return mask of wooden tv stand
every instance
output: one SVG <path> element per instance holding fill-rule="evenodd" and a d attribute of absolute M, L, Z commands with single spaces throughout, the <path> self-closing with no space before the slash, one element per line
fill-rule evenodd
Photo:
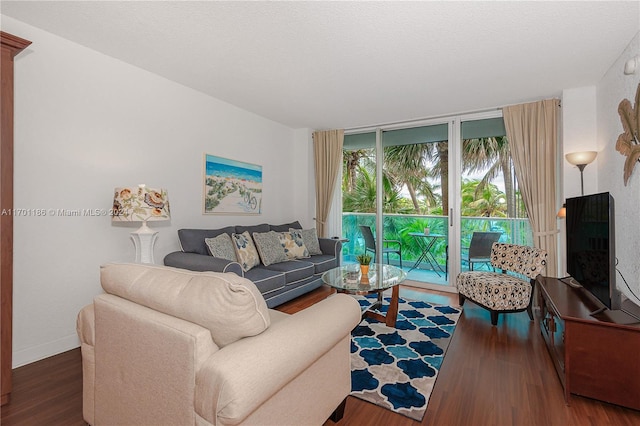
<path fill-rule="evenodd" d="M 640 410 L 640 321 L 622 311 L 604 310 L 598 314 L 590 315 L 604 306 L 584 288 L 574 288 L 556 278 L 539 276 L 537 280 L 540 289 L 538 298 L 540 309 L 539 314 L 541 331 L 564 390 L 565 401 L 569 405 L 571 393 L 635 409 Z"/>

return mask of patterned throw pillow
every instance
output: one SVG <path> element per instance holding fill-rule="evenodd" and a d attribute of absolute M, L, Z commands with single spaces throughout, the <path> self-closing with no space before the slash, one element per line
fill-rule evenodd
<path fill-rule="evenodd" d="M 236 262 L 237 259 L 233 243 L 230 236 L 225 233 L 223 233 L 213 238 L 205 238 L 205 242 L 207 246 L 209 252 L 212 256 Z"/>
<path fill-rule="evenodd" d="M 303 240 L 301 230 L 293 230 L 289 232 L 283 232 L 279 234 L 280 243 L 284 249 L 286 255 L 288 259 L 299 259 L 306 258 L 310 257 L 309 252 Z"/>
<path fill-rule="evenodd" d="M 297 231 L 301 233 L 304 243 L 307 248 L 310 255 L 321 255 L 323 254 L 320 248 L 316 229 L 314 228 L 305 230 L 301 230 L 292 228 L 290 228 L 289 231 Z"/>
<path fill-rule="evenodd" d="M 242 268 L 245 272 L 258 265 L 259 265 L 260 261 L 259 255 L 248 231 L 246 231 L 241 234 L 233 233 L 231 236 L 238 262 L 241 264 Z"/>
<path fill-rule="evenodd" d="M 279 234 L 273 231 L 271 231 L 264 233 L 253 233 L 253 238 L 263 264 L 267 266 L 275 263 L 279 263 L 288 260 L 283 247 L 280 242 Z"/>

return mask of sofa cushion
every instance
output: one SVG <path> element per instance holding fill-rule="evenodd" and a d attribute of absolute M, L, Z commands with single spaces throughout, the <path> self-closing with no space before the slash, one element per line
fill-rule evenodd
<path fill-rule="evenodd" d="M 285 253 L 285 249 L 282 245 L 279 237 L 279 233 L 272 231 L 264 233 L 253 233 L 253 239 L 263 265 L 268 266 L 272 264 L 283 262 L 287 260 L 287 256 Z"/>
<path fill-rule="evenodd" d="M 318 255 L 323 254 L 320 248 L 316 228 L 313 228 L 304 230 L 297 230 L 301 232 L 304 243 L 308 250 L 310 255 Z M 296 231 L 292 227 L 289 231 Z"/>
<path fill-rule="evenodd" d="M 336 257 L 329 255 L 314 255 L 309 258 L 304 260 L 314 264 L 314 268 L 315 268 L 314 272 L 316 275 L 321 274 L 329 270 L 338 266 Z"/>
<path fill-rule="evenodd" d="M 205 238 L 213 238 L 223 233 L 226 233 L 230 235 L 235 231 L 235 227 L 227 227 L 213 230 L 197 229 L 182 229 L 178 230 L 178 235 L 182 251 L 188 253 L 195 253 L 205 255 L 209 255 L 208 249 L 205 242 Z"/>
<path fill-rule="evenodd" d="M 260 264 L 260 259 L 257 250 L 249 233 L 246 231 L 241 234 L 233 233 L 231 236 L 238 262 L 241 264 L 243 271 L 247 271 Z"/>
<path fill-rule="evenodd" d="M 281 232 L 278 234 L 279 236 L 280 243 L 284 250 L 287 259 L 300 259 L 309 257 L 309 252 L 302 238 L 302 235 L 300 231 L 292 229 L 291 231 L 287 232 Z"/>
<path fill-rule="evenodd" d="M 223 233 L 213 238 L 205 238 L 205 243 L 207 247 L 210 254 L 215 257 L 232 261 L 236 262 L 237 258 L 234 247 L 229 234 Z"/>
<path fill-rule="evenodd" d="M 314 265 L 311 263 L 304 260 L 292 260 L 290 261 L 271 265 L 266 268 L 272 271 L 280 272 L 285 274 L 285 280 L 287 285 L 303 280 L 314 275 Z"/>
<path fill-rule="evenodd" d="M 288 231 L 292 228 L 298 229 L 302 229 L 302 228 L 301 224 L 297 221 L 291 223 L 279 225 L 271 225 L 270 227 L 272 231 L 279 232 L 284 232 Z"/>
<path fill-rule="evenodd" d="M 108 264 L 101 267 L 101 282 L 103 289 L 107 292 L 170 315 L 201 325 L 209 330 L 215 343 L 221 348 L 242 338 L 262 333 L 271 323 L 265 300 L 255 285 L 249 280 L 236 275 L 211 272 L 195 272 L 161 266 L 141 264 Z"/>
<path fill-rule="evenodd" d="M 263 266 L 259 265 L 244 273 L 244 277 L 252 281 L 263 295 L 268 293 L 285 287 L 286 283 L 284 272 L 274 271 L 270 270 Z"/>

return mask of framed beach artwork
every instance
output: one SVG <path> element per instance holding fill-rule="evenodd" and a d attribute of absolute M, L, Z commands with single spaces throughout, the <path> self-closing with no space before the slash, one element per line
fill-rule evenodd
<path fill-rule="evenodd" d="M 204 214 L 261 214 L 262 194 L 262 166 L 252 164 L 225 158 L 204 154 Z"/>

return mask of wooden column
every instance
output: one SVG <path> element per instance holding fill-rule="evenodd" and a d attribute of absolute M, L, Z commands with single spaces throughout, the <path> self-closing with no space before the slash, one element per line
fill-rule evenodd
<path fill-rule="evenodd" d="M 31 44 L 31 42 L 4 32 L 0 31 L 1 54 L 0 61 L 0 211 L 0 367 L 1 397 L 0 406 L 9 403 L 12 387 L 12 328 L 13 260 L 13 157 L 14 81 L 14 57 L 21 51 Z"/>

